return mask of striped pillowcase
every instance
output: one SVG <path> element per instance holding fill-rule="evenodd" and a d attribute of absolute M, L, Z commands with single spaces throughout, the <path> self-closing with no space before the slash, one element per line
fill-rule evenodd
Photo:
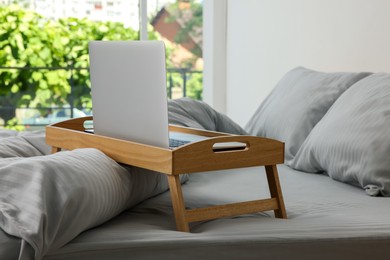
<path fill-rule="evenodd" d="M 71 151 L 67 151 L 45 156 L 36 156 L 27 158 L 17 157 L 0 159 L 0 227 L 9 234 L 23 239 L 26 243 L 22 243 L 21 258 L 41 259 L 47 253 L 59 248 L 74 238 L 83 231 L 98 225 L 110 219 L 129 207 L 133 206 L 150 197 L 167 190 L 168 186 L 164 175 L 151 172 L 147 174 L 138 172 L 137 168 L 124 168 L 98 150 L 94 149 L 78 149 Z M 35 255 L 22 255 L 31 253 Z"/>
<path fill-rule="evenodd" d="M 373 196 L 377 195 L 390 196 L 390 74 L 377 73 L 363 79 L 355 84 L 342 94 L 311 132 L 299 150 L 291 165 L 294 169 L 310 172 L 325 172 L 332 178 L 339 181 L 349 183 L 364 188 L 368 194 Z"/>
<path fill-rule="evenodd" d="M 43 155 L 43 153 L 35 147 L 30 144 L 30 142 L 21 136 L 12 136 L 8 137 L 0 138 L 0 158 L 22 157 L 39 156 Z"/>

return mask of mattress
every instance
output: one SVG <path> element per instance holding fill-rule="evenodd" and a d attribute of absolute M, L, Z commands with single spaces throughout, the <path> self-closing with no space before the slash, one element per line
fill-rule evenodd
<path fill-rule="evenodd" d="M 167 192 L 147 200 L 100 226 L 85 232 L 57 251 L 49 253 L 44 259 L 154 259 L 213 259 L 219 258 L 228 259 L 349 259 L 364 259 L 383 256 L 390 251 L 388 246 L 390 242 L 390 210 L 388 198 L 367 196 L 362 189 L 336 181 L 323 174 L 310 174 L 293 170 L 285 165 L 278 166 L 288 219 L 278 219 L 273 217 L 273 212 L 265 212 L 190 224 L 192 233 L 176 232 L 169 193 Z M 261 198 L 269 195 L 264 169 L 260 167 L 192 174 L 183 188 L 187 208 L 201 207 Z"/>

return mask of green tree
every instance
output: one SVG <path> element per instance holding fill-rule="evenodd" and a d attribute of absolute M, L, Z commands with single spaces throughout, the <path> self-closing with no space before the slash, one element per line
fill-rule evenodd
<path fill-rule="evenodd" d="M 203 74 L 201 73 L 192 73 L 187 83 L 187 96 L 193 99 L 200 100 L 202 100 L 203 84 Z"/>
<path fill-rule="evenodd" d="M 31 67 L 46 66 L 48 63 L 51 66 L 62 66 L 53 54 L 49 46 L 51 40 L 46 32 L 53 25 L 48 21 L 46 21 L 40 16 L 35 13 L 26 11 L 16 6 L 12 6 L 8 8 L 0 8 L 0 62 L 1 66 L 10 66 L 26 68 Z M 0 104 L 2 107 L 25 106 L 34 100 L 39 90 L 43 90 L 52 87 L 54 89 L 64 88 L 66 86 L 60 84 L 52 85 L 47 84 L 52 78 L 52 73 L 43 75 L 38 72 L 25 69 L 26 70 L 1 70 L 0 77 L 1 86 L 0 91 Z M 2 118 L 8 120 L 14 117 L 15 111 L 11 109 L 3 112 Z"/>
<path fill-rule="evenodd" d="M 86 19 L 67 18 L 56 21 L 48 20 L 36 13 L 22 9 L 15 5 L 7 7 L 0 7 L 0 66 L 9 67 L 20 67 L 25 69 L 0 70 L 0 115 L 6 122 L 15 117 L 15 109 L 3 109 L 9 107 L 49 107 L 54 104 L 60 106 L 71 103 L 76 107 L 91 106 L 89 74 L 88 69 L 88 41 L 93 40 L 129 40 L 138 39 L 138 32 L 126 27 L 121 23 L 109 22 L 93 22 Z M 47 67 L 52 68 L 45 70 L 34 70 L 38 67 Z M 157 38 L 152 32 L 150 38 Z M 69 69 L 54 69 L 56 68 L 71 68 Z"/>

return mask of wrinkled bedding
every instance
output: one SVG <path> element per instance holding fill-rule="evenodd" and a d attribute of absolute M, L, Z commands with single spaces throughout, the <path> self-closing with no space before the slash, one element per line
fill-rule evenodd
<path fill-rule="evenodd" d="M 168 189 L 166 177 L 159 173 L 149 171 L 134 167 L 120 165 L 96 149 L 78 149 L 49 155 L 50 148 L 45 143 L 45 132 L 18 133 L 13 131 L 2 130 L 0 136 L 0 227 L 7 234 L 22 239 L 19 255 L 19 259 L 41 259 L 47 254 L 53 252 L 73 239 L 82 232 L 105 222 L 126 210 L 151 197 L 158 195 Z M 170 118 L 173 123 L 199 128 L 222 131 L 241 134 L 246 132 L 225 116 L 213 110 L 203 102 L 184 99 L 176 102 L 170 102 Z M 185 176 L 182 181 L 186 180 Z"/>
<path fill-rule="evenodd" d="M 83 231 L 101 224 L 127 209 L 150 197 L 167 190 L 167 185 L 162 175 L 156 174 L 138 174 L 124 168 L 96 149 L 77 149 L 72 151 L 68 151 L 44 156 L 20 157 L 5 158 L 0 161 L 0 194 L 1 228 L 9 234 L 22 238 L 24 242 L 22 246 L 21 253 L 30 255 L 32 246 L 36 260 L 40 259 L 47 253 L 59 248 L 74 238 Z"/>
<path fill-rule="evenodd" d="M 367 196 L 361 188 L 332 180 L 327 174 L 304 173 L 284 165 L 278 166 L 280 178 L 288 219 L 276 219 L 271 211 L 190 224 L 192 233 L 176 232 L 170 197 L 165 176 L 155 172 L 145 173 L 143 169 L 119 165 L 96 149 L 79 149 L 48 155 L 50 149 L 44 142 L 44 133 L 18 133 L 11 131 L 0 131 L 0 259 L 49 259 L 53 260 L 88 259 L 298 259 L 356 259 L 381 258 L 389 253 L 390 229 L 388 198 Z M 270 196 L 263 166 L 242 169 L 191 174 L 183 189 L 187 208 L 196 208 L 257 199 Z M 169 102 L 169 117 L 171 123 L 197 128 L 241 134 L 247 132 L 225 116 L 215 111 L 204 102 L 182 99 Z"/>

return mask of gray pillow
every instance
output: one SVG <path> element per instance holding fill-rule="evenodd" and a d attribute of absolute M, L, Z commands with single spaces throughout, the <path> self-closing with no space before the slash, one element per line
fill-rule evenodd
<path fill-rule="evenodd" d="M 24 157 L 37 156 L 43 155 L 43 153 L 35 147 L 25 138 L 19 135 L 17 136 L 11 136 L 3 138 L 0 138 L 0 158 L 20 157 Z M 44 140 L 44 137 L 41 139 Z"/>
<path fill-rule="evenodd" d="M 51 152 L 51 147 L 46 144 L 45 139 L 45 130 L 35 131 L 18 132 L 14 131 L 1 129 L 0 132 L 0 158 L 21 157 L 25 157 L 38 156 L 48 154 Z"/>
<path fill-rule="evenodd" d="M 151 172 L 147 174 L 141 173 L 139 168 L 125 169 L 98 150 L 92 148 L 61 152 L 51 155 L 24 158 L 20 157 L 0 159 L 0 228 L 10 235 L 22 238 L 20 259 L 41 259 L 45 254 L 55 250 L 67 243 L 83 231 L 98 225 L 117 215 L 122 211 L 150 197 L 158 194 L 169 189 L 164 175 Z"/>
<path fill-rule="evenodd" d="M 2 129 L 0 131 L 0 138 L 10 137 L 13 136 L 17 136 L 18 134 L 18 132 L 14 130 Z"/>
<path fill-rule="evenodd" d="M 358 82 L 344 93 L 334 104 L 326 115 L 314 128 L 299 150 L 291 166 L 296 169 L 308 172 L 325 172 L 334 179 L 359 186 L 365 189 L 369 195 L 381 194 L 385 196 L 390 196 L 390 75 L 382 73 L 372 75 Z"/>
<path fill-rule="evenodd" d="M 250 134 L 279 140 L 285 143 L 285 156 L 286 164 L 289 165 L 300 147 L 312 129 L 325 114 L 338 97 L 347 89 L 356 82 L 371 74 L 369 73 L 327 73 L 310 70 L 302 67 L 298 67 L 288 72 L 280 81 L 274 89 L 257 110 L 246 126 L 245 128 Z"/>

